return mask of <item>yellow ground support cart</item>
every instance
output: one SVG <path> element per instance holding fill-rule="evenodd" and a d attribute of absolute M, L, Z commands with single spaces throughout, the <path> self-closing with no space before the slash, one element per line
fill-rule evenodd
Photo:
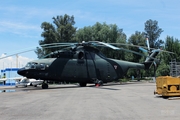
<path fill-rule="evenodd" d="M 155 94 L 161 95 L 165 97 L 180 96 L 180 77 L 163 76 L 162 76 L 158 77 L 156 79 L 156 91 L 154 91 L 154 95 Z"/>

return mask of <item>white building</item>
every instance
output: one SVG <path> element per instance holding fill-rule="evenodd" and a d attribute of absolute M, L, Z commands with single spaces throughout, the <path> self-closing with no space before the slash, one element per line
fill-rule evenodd
<path fill-rule="evenodd" d="M 3 82 L 0 83 L 0 85 L 15 85 L 15 83 L 16 81 L 12 79 L 9 78 L 21 77 L 21 76 L 17 74 L 17 72 L 19 68 L 5 68 L 3 71 L 2 69 L 0 74 L 1 78 L 6 78 L 7 80 Z"/>

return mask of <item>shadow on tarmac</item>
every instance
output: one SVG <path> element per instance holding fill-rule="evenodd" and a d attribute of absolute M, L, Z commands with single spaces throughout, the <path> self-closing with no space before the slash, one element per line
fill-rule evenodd
<path fill-rule="evenodd" d="M 141 85 L 141 83 L 146 83 L 144 82 L 138 81 L 135 81 L 131 82 L 112 82 L 104 84 L 103 85 L 103 86 L 96 87 L 94 84 L 89 84 L 85 87 L 81 87 L 77 84 L 73 84 L 59 85 L 53 85 L 49 84 L 49 88 L 47 89 L 42 89 L 41 86 L 34 87 L 32 86 L 24 87 L 20 87 L 16 88 L 15 86 L 7 87 L 2 88 L 2 90 L 0 87 L 0 93 L 7 92 L 14 92 L 23 91 L 27 92 L 28 91 L 40 90 L 44 91 L 42 90 L 55 89 L 64 89 L 79 88 L 84 88 L 88 87 L 101 89 L 108 90 L 120 90 L 122 89 L 112 88 L 108 88 L 105 86 L 119 86 L 131 84 L 135 84 L 139 85 L 137 84 Z M 103 87 L 104 86 L 106 87 Z"/>

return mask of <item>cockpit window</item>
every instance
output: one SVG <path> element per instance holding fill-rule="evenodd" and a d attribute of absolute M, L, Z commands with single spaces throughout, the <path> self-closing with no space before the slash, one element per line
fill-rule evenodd
<path fill-rule="evenodd" d="M 35 63 L 32 63 L 31 65 L 31 69 L 36 69 L 36 67 Z"/>
<path fill-rule="evenodd" d="M 27 69 L 29 69 L 31 67 L 31 63 L 27 63 L 25 67 Z"/>
<path fill-rule="evenodd" d="M 28 79 L 24 79 L 20 81 L 23 83 L 28 83 L 30 81 Z"/>
<path fill-rule="evenodd" d="M 36 69 L 36 63 L 27 63 L 25 67 L 27 69 Z"/>
<path fill-rule="evenodd" d="M 40 64 L 40 69 L 43 70 L 45 70 L 45 64 L 43 63 Z"/>

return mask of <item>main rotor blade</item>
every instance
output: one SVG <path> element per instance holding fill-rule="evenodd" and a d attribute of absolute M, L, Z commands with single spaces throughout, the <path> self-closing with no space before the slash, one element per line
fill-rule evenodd
<path fill-rule="evenodd" d="M 108 44 L 114 45 L 118 45 L 127 46 L 138 47 L 140 50 L 140 48 L 144 48 L 148 49 L 148 47 L 136 45 L 127 44 L 123 43 L 110 43 Z M 162 49 L 150 48 L 152 50 L 160 50 L 158 51 L 162 52 L 160 51 L 165 52 L 172 54 L 176 54 L 174 52 L 163 50 Z"/>
<path fill-rule="evenodd" d="M 159 60 L 157 59 L 156 58 L 145 55 L 138 52 L 137 52 L 130 50 L 122 48 L 119 49 L 127 52 L 130 52 L 138 55 L 150 58 L 155 60 Z"/>
<path fill-rule="evenodd" d="M 16 53 L 12 54 L 2 57 L 0 57 L 0 59 L 2 59 L 12 56 L 24 53 L 29 52 L 37 49 L 31 49 L 29 50 L 28 50 Z"/>
<path fill-rule="evenodd" d="M 128 52 L 129 52 L 142 56 L 146 57 L 156 60 L 158 59 L 142 54 L 141 53 L 130 50 L 122 48 L 116 47 L 107 43 L 96 41 L 89 41 L 89 43 L 92 43 L 90 44 L 95 43 L 102 44 L 103 45 L 111 48 L 115 50 L 122 50 Z"/>
<path fill-rule="evenodd" d="M 44 46 L 41 48 L 50 48 L 63 47 L 69 47 L 71 45 L 55 45 L 53 46 Z"/>
<path fill-rule="evenodd" d="M 107 43 L 96 41 L 90 41 L 87 43 L 94 44 L 94 43 L 97 44 L 103 45 L 110 48 L 111 48 L 115 50 L 119 50 L 121 48 L 119 48 Z M 98 46 L 99 45 L 97 45 L 97 46 Z"/>
<path fill-rule="evenodd" d="M 78 43 L 49 43 L 51 44 L 47 44 L 39 45 L 44 48 L 49 48 L 62 47 L 72 46 Z M 18 52 L 15 52 L 11 53 L 13 52 L 9 53 L 11 54 L 7 53 L 10 54 L 3 57 L 0 57 L 0 59 L 2 59 L 16 55 L 28 52 L 33 51 L 37 49 L 37 47 L 32 47 L 24 49 L 23 49 L 16 51 Z"/>
<path fill-rule="evenodd" d="M 43 47 L 47 46 L 51 46 L 54 45 L 52 46 L 59 45 L 65 45 L 69 46 L 74 45 L 79 43 L 51 43 L 49 44 L 43 44 L 39 46 Z"/>

